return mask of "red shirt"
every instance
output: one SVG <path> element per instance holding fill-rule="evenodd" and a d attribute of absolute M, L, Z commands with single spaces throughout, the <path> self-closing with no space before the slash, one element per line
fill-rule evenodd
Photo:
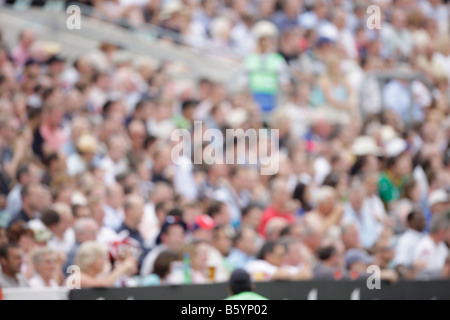
<path fill-rule="evenodd" d="M 282 213 L 277 211 L 274 207 L 270 206 L 264 210 L 262 217 L 261 223 L 259 229 L 259 233 L 266 239 L 265 228 L 268 222 L 272 219 L 276 217 L 278 217 L 282 218 L 286 220 L 290 223 L 294 223 L 296 219 L 295 220 L 295 215 L 294 213 L 289 211 Z"/>

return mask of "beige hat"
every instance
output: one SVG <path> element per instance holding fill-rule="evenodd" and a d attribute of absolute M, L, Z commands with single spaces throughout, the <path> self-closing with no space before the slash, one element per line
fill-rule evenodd
<path fill-rule="evenodd" d="M 252 31 L 257 40 L 263 37 L 277 37 L 278 35 L 278 30 L 276 26 L 276 25 L 271 22 L 267 21 L 261 21 L 257 23 L 256 23 Z"/>
<path fill-rule="evenodd" d="M 249 115 L 247 111 L 246 110 L 241 108 L 236 108 L 238 109 L 233 109 L 228 112 L 226 117 L 226 121 L 228 125 L 232 128 L 237 128 L 239 127 L 249 119 Z"/>
<path fill-rule="evenodd" d="M 380 130 L 381 138 L 384 144 L 398 137 L 397 133 L 395 131 L 391 126 L 387 125 L 383 125 Z"/>
<path fill-rule="evenodd" d="M 428 203 L 430 207 L 431 207 L 436 204 L 441 203 L 445 203 L 449 201 L 449 197 L 447 193 L 444 189 L 437 189 L 430 194 L 428 198 Z"/>
<path fill-rule="evenodd" d="M 382 155 L 382 151 L 381 149 L 377 144 L 374 138 L 370 136 L 359 136 L 354 142 L 352 146 L 352 151 L 355 156 L 359 156 L 372 155 L 378 156 Z"/>

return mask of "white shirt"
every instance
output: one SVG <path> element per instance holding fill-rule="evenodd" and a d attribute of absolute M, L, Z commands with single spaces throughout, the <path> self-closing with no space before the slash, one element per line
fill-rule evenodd
<path fill-rule="evenodd" d="M 278 269 L 279 268 L 275 266 L 264 260 L 253 260 L 248 263 L 246 267 L 246 270 L 251 276 L 254 280 L 270 280 L 275 273 L 276 273 Z"/>
<path fill-rule="evenodd" d="M 433 241 L 429 235 L 422 238 L 418 244 L 414 254 L 414 262 L 422 261 L 426 263 L 426 267 L 425 270 L 430 271 L 442 270 L 445 264 L 445 261 L 448 254 L 448 249 L 445 244 L 441 242 L 437 244 Z"/>
<path fill-rule="evenodd" d="M 104 182 L 108 185 L 112 185 L 115 181 L 116 183 L 116 176 L 123 173 L 127 171 L 128 165 L 123 159 L 117 162 L 113 162 L 113 161 L 108 155 L 101 160 L 99 164 L 100 168 L 104 170 L 104 177 L 103 175 Z"/>
<path fill-rule="evenodd" d="M 36 273 L 28 282 L 29 286 L 32 288 L 44 288 L 48 287 L 55 288 L 59 287 L 59 286 L 55 280 L 51 279 L 49 285 L 47 286 L 44 281 L 40 275 Z"/>
<path fill-rule="evenodd" d="M 64 252 L 66 255 L 71 249 L 75 243 L 75 233 L 73 229 L 72 228 L 68 228 L 65 232 L 63 236 L 63 239 L 59 239 L 58 237 L 54 236 L 49 240 L 47 242 L 47 246 L 52 249 L 59 252 Z"/>
<path fill-rule="evenodd" d="M 141 276 L 144 277 L 153 273 L 154 263 L 159 254 L 168 248 L 165 244 L 160 244 L 152 249 L 145 257 L 142 264 L 141 269 Z"/>
<path fill-rule="evenodd" d="M 99 231 L 97 235 L 97 242 L 107 245 L 119 239 L 119 237 L 117 233 L 112 229 L 108 227 L 104 226 L 102 226 Z"/>
<path fill-rule="evenodd" d="M 424 236 L 424 234 L 412 229 L 408 229 L 403 235 L 401 235 L 398 241 L 395 252 L 395 257 L 394 259 L 395 265 L 402 265 L 407 267 L 411 267 L 414 262 L 414 254 L 417 247 L 420 241 Z"/>

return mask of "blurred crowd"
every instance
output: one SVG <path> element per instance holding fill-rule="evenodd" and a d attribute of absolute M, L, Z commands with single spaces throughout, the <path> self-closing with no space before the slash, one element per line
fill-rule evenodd
<path fill-rule="evenodd" d="M 115 21 L 124 20 L 137 29 L 147 22 L 172 31 L 160 39 L 199 48 L 208 42 L 205 58 L 214 55 L 236 58 L 243 65 L 235 83 L 241 90 L 227 90 L 228 84 L 207 78 L 190 79 L 190 67 L 178 61 L 158 61 L 149 56 L 133 58 L 115 43 L 101 43 L 97 49 L 79 56 L 75 61 L 66 61 L 59 43 L 40 41 L 33 30 L 24 28 L 13 45 L 0 38 L 0 287 L 60 287 L 73 280 L 70 276 L 79 274 L 81 287 L 115 287 L 191 283 L 227 282 L 233 269 L 246 269 L 254 281 L 323 279 L 346 280 L 368 279 L 368 266 L 379 266 L 381 279 L 394 283 L 400 279 L 450 279 L 450 134 L 449 89 L 450 65 L 449 4 L 441 0 L 375 0 L 380 9 L 380 29 L 369 29 L 366 10 L 371 3 L 361 1 L 239 0 L 165 1 L 155 0 L 85 1 Z M 194 122 L 201 121 L 205 130 L 250 129 L 279 130 L 276 145 L 269 153 L 279 159 L 279 172 L 270 176 L 260 175 L 261 164 L 198 164 L 188 157 L 175 162 L 172 154 L 177 145 L 170 137 L 176 128 L 194 132 Z M 223 147 L 225 156 L 246 137 L 237 136 Z M 208 144 L 195 145 L 193 154 L 206 151 Z M 269 142 L 259 138 L 257 146 L 249 146 L 249 153 Z M 376 74 L 389 74 L 380 81 Z"/>

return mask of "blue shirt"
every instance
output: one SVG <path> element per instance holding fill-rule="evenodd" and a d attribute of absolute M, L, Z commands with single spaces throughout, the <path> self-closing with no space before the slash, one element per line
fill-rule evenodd
<path fill-rule="evenodd" d="M 235 268 L 239 268 L 244 269 L 248 262 L 249 262 L 255 259 L 242 251 L 236 248 L 233 248 L 227 258 L 228 262 Z"/>
<path fill-rule="evenodd" d="M 359 235 L 360 241 L 365 249 L 371 248 L 378 238 L 379 234 L 378 222 L 368 209 L 366 204 L 363 204 L 359 214 L 354 210 L 350 203 L 346 203 L 344 208 L 343 223 L 346 224 L 353 224 L 357 226 L 359 230 Z"/>

